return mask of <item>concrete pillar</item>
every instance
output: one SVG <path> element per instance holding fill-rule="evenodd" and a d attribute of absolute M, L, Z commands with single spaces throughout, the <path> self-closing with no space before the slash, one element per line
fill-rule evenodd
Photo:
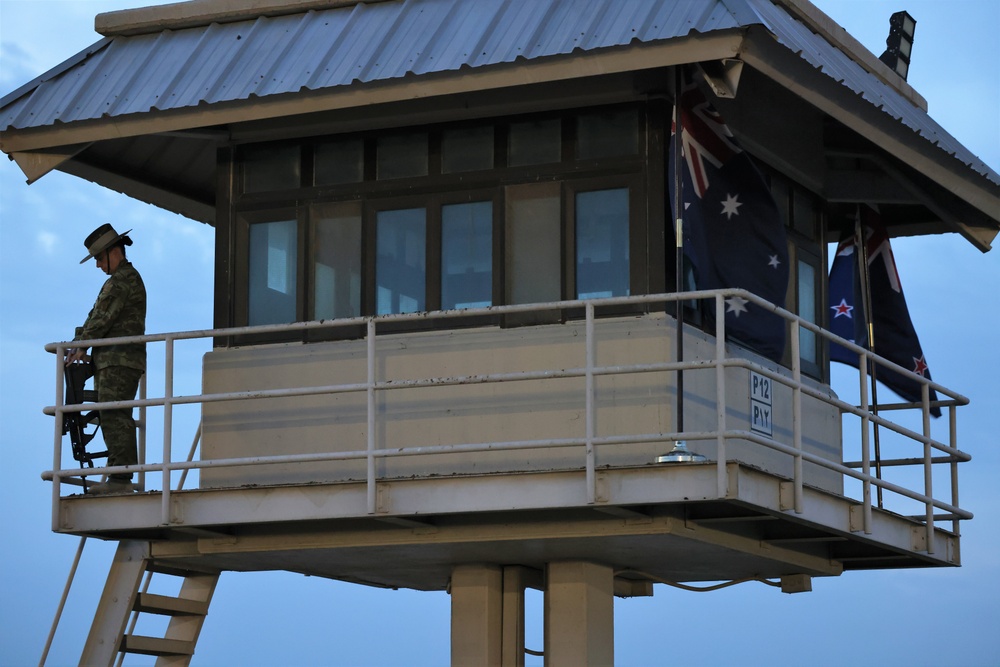
<path fill-rule="evenodd" d="M 605 667 L 613 665 L 614 657 L 613 571 L 611 567 L 583 561 L 550 562 L 547 569 L 544 622 L 545 628 L 545 667 Z"/>
<path fill-rule="evenodd" d="M 503 602 L 503 569 L 492 565 L 459 565 L 452 570 L 450 590 L 451 598 L 451 663 L 453 667 L 500 667 L 502 651 Z"/>

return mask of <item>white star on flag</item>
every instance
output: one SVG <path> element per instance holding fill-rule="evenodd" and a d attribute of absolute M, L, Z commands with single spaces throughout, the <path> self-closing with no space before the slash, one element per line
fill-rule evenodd
<path fill-rule="evenodd" d="M 845 316 L 850 319 L 853 319 L 852 312 L 854 308 L 846 302 L 846 298 L 842 298 L 841 303 L 830 308 L 835 311 L 834 318 Z"/>
<path fill-rule="evenodd" d="M 734 296 L 725 300 L 727 305 L 727 309 L 726 313 L 733 313 L 734 317 L 738 318 L 740 314 L 747 311 L 746 305 L 750 301 L 738 296 Z"/>
<path fill-rule="evenodd" d="M 729 221 L 733 215 L 739 215 L 738 208 L 743 205 L 738 200 L 738 195 L 728 194 L 726 199 L 722 203 L 722 214 L 726 215 Z"/>
<path fill-rule="evenodd" d="M 771 255 L 769 260 L 768 265 L 776 269 L 780 266 L 780 262 L 777 255 Z"/>

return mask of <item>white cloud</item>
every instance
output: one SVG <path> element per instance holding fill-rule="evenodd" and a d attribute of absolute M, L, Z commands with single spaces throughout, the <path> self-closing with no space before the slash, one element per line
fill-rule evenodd
<path fill-rule="evenodd" d="M 59 236 L 51 232 L 42 230 L 37 233 L 36 240 L 42 251 L 45 255 L 49 256 L 53 255 L 59 241 Z"/>
<path fill-rule="evenodd" d="M 33 70 L 31 56 L 18 44 L 4 41 L 0 45 L 0 62 L 2 66 L 0 70 L 0 85 L 4 95 L 10 92 L 39 74 Z"/>

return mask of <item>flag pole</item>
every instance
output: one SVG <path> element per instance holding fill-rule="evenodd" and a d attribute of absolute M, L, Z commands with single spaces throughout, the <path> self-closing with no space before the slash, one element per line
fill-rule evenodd
<path fill-rule="evenodd" d="M 683 206 L 683 146 L 681 110 L 680 106 L 683 90 L 683 75 L 682 64 L 674 67 L 674 151 L 673 162 L 674 183 L 673 213 L 675 232 L 675 292 L 684 292 Z M 684 429 L 683 401 L 684 395 L 684 374 L 682 369 L 678 369 L 676 387 L 676 432 L 683 435 Z M 684 357 L 683 335 L 684 315 L 684 304 L 679 299 L 676 303 L 676 359 L 678 363 L 682 362 Z"/>
<path fill-rule="evenodd" d="M 873 318 L 872 313 L 868 247 L 861 221 L 861 208 L 860 203 L 856 209 L 855 230 L 855 239 L 858 249 L 858 264 L 861 283 L 862 303 L 866 326 L 867 347 L 869 351 L 873 351 L 875 347 Z M 878 407 L 876 375 L 877 368 L 875 364 L 866 358 L 866 363 L 868 367 L 872 398 L 871 411 L 874 416 L 878 417 Z M 881 480 L 881 462 L 879 425 L 876 421 L 873 426 L 876 478 Z M 883 506 L 882 487 L 877 485 L 877 504 L 880 510 Z"/>
<path fill-rule="evenodd" d="M 677 65 L 674 69 L 674 106 L 673 121 L 674 125 L 673 188 L 673 215 L 675 230 L 675 293 L 684 292 L 683 204 L 683 158 L 682 123 L 680 106 L 684 83 L 682 65 Z M 705 462 L 707 457 L 688 450 L 683 438 L 684 428 L 684 369 L 677 368 L 675 419 L 677 438 L 671 451 L 656 458 L 657 463 Z M 678 299 L 675 309 L 676 331 L 676 359 L 679 364 L 684 358 L 683 336 L 684 314 L 684 304 Z"/>

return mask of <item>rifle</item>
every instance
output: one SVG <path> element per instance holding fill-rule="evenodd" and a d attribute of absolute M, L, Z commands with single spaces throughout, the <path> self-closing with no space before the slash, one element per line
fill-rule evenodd
<path fill-rule="evenodd" d="M 94 468 L 93 460 L 107 457 L 107 451 L 97 452 L 87 452 L 87 444 L 96 436 L 100 423 L 99 411 L 94 410 L 89 412 L 67 412 L 63 414 L 62 433 L 70 435 L 73 458 L 84 466 Z M 73 362 L 65 368 L 65 380 L 66 384 L 65 405 L 71 405 L 97 401 L 97 391 L 85 389 L 86 381 L 95 375 L 92 360 Z M 93 431 L 87 432 L 87 426 L 94 426 Z M 84 489 L 86 492 L 86 478 L 84 478 Z"/>

